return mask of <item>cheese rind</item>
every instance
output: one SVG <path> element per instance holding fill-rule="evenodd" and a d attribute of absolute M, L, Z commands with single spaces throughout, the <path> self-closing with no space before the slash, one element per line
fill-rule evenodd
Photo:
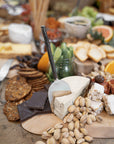
<path fill-rule="evenodd" d="M 67 110 L 69 106 L 73 104 L 74 100 L 80 95 L 81 95 L 83 91 L 87 86 L 88 88 L 89 82 L 90 84 L 90 79 L 78 76 L 73 76 L 65 78 L 61 79 L 63 80 L 67 83 L 68 83 L 71 89 L 72 94 L 66 95 L 67 96 L 56 97 L 54 103 L 54 113 L 61 119 L 63 119 L 66 114 L 68 113 Z"/>

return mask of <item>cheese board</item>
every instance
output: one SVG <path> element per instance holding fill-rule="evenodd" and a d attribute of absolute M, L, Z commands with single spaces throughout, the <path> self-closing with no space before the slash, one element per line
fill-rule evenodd
<path fill-rule="evenodd" d="M 61 120 L 53 114 L 46 114 L 42 115 L 37 115 L 21 123 L 22 127 L 29 132 L 35 134 L 39 134 L 39 135 L 43 133 L 43 132 L 49 128 L 55 127 L 54 126 L 58 123 L 62 123 L 62 120 Z"/>
<path fill-rule="evenodd" d="M 88 130 L 88 134 L 93 137 L 96 138 L 114 138 L 114 116 L 109 116 L 111 115 L 106 114 L 106 112 L 104 112 L 99 115 L 103 118 L 103 122 L 101 123 L 96 122 L 91 125 L 86 125 L 86 129 Z"/>

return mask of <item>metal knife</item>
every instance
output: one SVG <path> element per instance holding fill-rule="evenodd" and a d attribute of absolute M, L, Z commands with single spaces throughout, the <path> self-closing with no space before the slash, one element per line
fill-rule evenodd
<path fill-rule="evenodd" d="M 11 65 L 13 61 L 13 59 L 9 59 L 2 67 L 0 70 L 0 82 L 2 82 L 4 80 L 8 73 Z"/>

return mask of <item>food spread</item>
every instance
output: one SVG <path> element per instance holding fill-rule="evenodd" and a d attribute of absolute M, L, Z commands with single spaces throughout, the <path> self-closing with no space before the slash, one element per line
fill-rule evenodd
<path fill-rule="evenodd" d="M 3 111 L 9 121 L 15 122 L 18 121 L 23 124 L 29 121 L 29 127 L 31 127 L 30 121 L 34 118 L 40 120 L 44 118 L 48 121 L 51 117 L 51 121 L 55 120 L 54 125 L 52 125 L 48 122 L 49 126 L 43 127 L 40 133 L 43 140 L 35 143 L 38 144 L 76 144 L 88 144 L 92 142 L 93 138 L 85 126 L 91 126 L 98 123 L 105 126 L 102 115 L 113 117 L 114 113 L 114 47 L 113 42 L 114 36 L 114 32 L 111 26 L 107 26 L 103 24 L 103 20 L 96 20 L 98 12 L 93 8 L 88 6 L 79 11 L 72 12 L 66 17 L 61 17 L 58 19 L 51 17 L 47 18 L 45 24 L 47 28 L 47 34 L 50 44 L 50 46 L 56 69 L 58 78 L 68 84 L 70 91 L 54 91 L 52 95 L 53 99 L 50 103 L 48 90 L 54 79 L 49 58 L 44 39 L 38 28 L 33 28 L 39 33 L 38 37 L 40 42 L 38 51 L 33 52 L 31 43 L 32 35 L 32 27 L 29 26 L 30 30 L 30 34 L 27 36 L 25 32 L 26 27 L 21 28 L 18 23 L 19 28 L 18 30 L 12 27 L 12 30 L 0 27 L 0 37 L 2 37 L 9 34 L 10 42 L 0 43 L 0 58 L 12 58 L 17 61 L 17 63 L 10 67 L 10 72 L 14 71 L 14 72 L 7 81 L 5 91 L 5 98 L 6 102 L 4 105 Z M 34 22 L 33 27 L 38 25 L 38 22 Z M 113 127 L 110 125 L 111 129 L 114 131 Z M 35 11 L 33 14 L 35 20 Z M 42 19 L 40 23 L 44 23 Z M 39 6 L 43 4 L 42 1 Z M 23 43 L 29 43 L 27 44 L 21 44 Z"/>

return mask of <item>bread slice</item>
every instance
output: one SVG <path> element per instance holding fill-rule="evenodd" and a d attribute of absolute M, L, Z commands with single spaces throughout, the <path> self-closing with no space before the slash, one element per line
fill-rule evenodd
<path fill-rule="evenodd" d="M 114 52 L 114 48 L 108 45 L 101 45 L 100 48 L 102 48 L 106 53 L 110 53 Z"/>
<path fill-rule="evenodd" d="M 103 59 L 106 58 L 106 53 L 102 48 L 98 47 L 98 48 L 102 54 L 102 57 Z"/>
<path fill-rule="evenodd" d="M 74 53 L 77 58 L 82 62 L 86 61 L 88 58 L 87 54 L 87 50 L 83 47 L 78 47 Z"/>
<path fill-rule="evenodd" d="M 93 61 L 98 62 L 102 59 L 103 55 L 102 54 L 98 48 L 90 48 L 88 51 L 88 57 L 92 59 Z"/>
<path fill-rule="evenodd" d="M 114 52 L 112 53 L 107 53 L 107 58 L 112 59 L 114 59 Z"/>
<path fill-rule="evenodd" d="M 31 55 L 32 53 L 32 46 L 29 44 L 20 44 L 6 43 L 0 43 L 0 58 L 15 58 L 16 56 Z"/>

